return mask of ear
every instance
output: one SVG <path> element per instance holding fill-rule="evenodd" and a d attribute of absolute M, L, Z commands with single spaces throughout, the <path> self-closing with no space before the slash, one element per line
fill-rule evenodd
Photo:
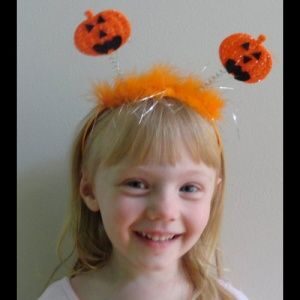
<path fill-rule="evenodd" d="M 217 180 L 216 184 L 217 186 L 222 182 L 222 178 L 218 177 Z"/>
<path fill-rule="evenodd" d="M 82 198 L 86 205 L 91 211 L 96 212 L 100 210 L 99 205 L 96 198 L 95 197 L 92 183 L 88 180 L 86 175 L 84 173 L 81 178 L 80 185 L 80 194 Z"/>

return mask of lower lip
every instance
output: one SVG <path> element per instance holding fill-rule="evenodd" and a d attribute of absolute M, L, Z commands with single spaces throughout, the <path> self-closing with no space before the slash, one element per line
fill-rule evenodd
<path fill-rule="evenodd" d="M 156 241 L 148 239 L 145 237 L 143 237 L 136 233 L 134 233 L 134 235 L 137 239 L 140 242 L 145 246 L 151 249 L 162 250 L 163 250 L 169 247 L 177 241 L 180 237 L 179 235 L 170 240 L 160 241 Z"/>

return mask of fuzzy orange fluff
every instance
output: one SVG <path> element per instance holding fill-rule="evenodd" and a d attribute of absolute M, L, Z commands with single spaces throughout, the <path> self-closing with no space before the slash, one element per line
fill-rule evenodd
<path fill-rule="evenodd" d="M 102 82 L 95 85 L 95 92 L 98 102 L 104 107 L 116 107 L 126 103 L 132 102 L 154 97 L 157 99 L 164 97 L 172 97 L 195 109 L 200 115 L 209 120 L 216 120 L 220 118 L 220 112 L 224 104 L 224 101 L 214 88 L 205 87 L 203 82 L 197 76 L 193 75 L 183 76 L 171 66 L 167 65 L 154 65 L 151 69 L 146 72 L 139 74 L 133 72 L 117 78 L 111 86 L 108 82 Z"/>

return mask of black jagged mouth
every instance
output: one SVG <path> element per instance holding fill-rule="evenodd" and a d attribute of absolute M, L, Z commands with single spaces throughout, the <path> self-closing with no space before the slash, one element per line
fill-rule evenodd
<path fill-rule="evenodd" d="M 227 72 L 233 74 L 235 79 L 242 81 L 246 81 L 250 79 L 250 74 L 247 72 L 242 70 L 242 67 L 237 64 L 235 60 L 231 59 L 228 59 L 225 65 Z"/>

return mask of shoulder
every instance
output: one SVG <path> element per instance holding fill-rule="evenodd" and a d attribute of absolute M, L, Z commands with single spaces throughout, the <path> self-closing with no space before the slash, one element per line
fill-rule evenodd
<path fill-rule="evenodd" d="M 240 290 L 239 290 L 234 287 L 233 287 L 231 283 L 223 279 L 219 279 L 218 282 L 236 298 L 236 300 L 249 300 L 245 294 Z"/>
<path fill-rule="evenodd" d="M 39 300 L 54 300 L 52 299 L 59 300 L 79 300 L 71 286 L 69 279 L 69 278 L 65 277 L 61 279 L 57 281 L 56 281 L 50 285 L 38 299 Z"/>

